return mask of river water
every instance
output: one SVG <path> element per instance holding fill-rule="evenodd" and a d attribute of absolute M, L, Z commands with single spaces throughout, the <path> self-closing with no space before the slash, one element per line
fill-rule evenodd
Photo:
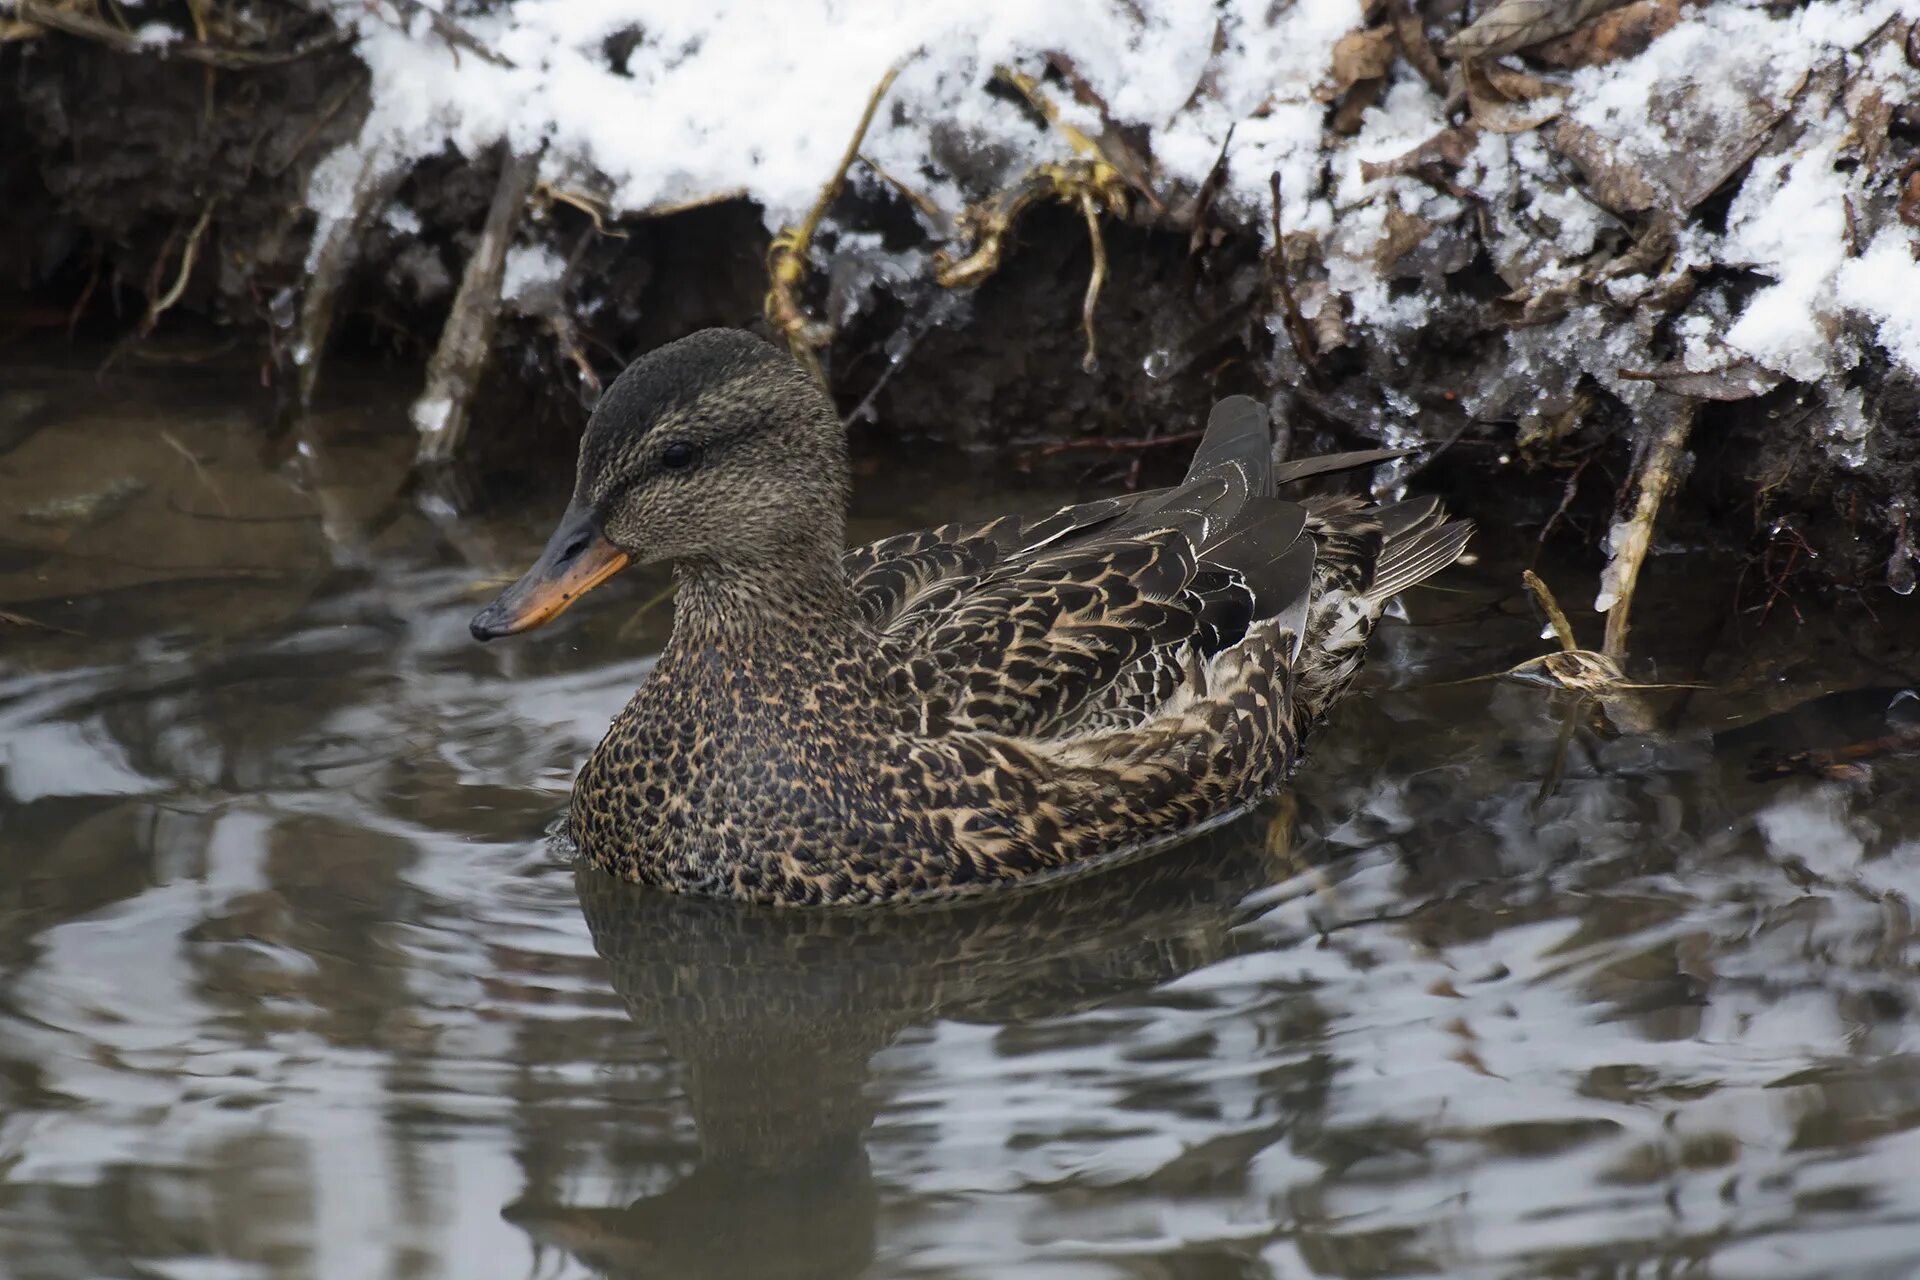
<path fill-rule="evenodd" d="M 20 367 L 0 392 L 0 1272 L 11 1277 L 690 1277 L 1911 1276 L 1920 1273 L 1920 800 L 1911 756 L 1756 779 L 1755 756 L 1878 737 L 1920 718 L 1920 613 L 1886 592 L 1835 608 L 1740 581 L 1740 564 L 1667 547 L 1636 615 L 1636 675 L 1709 687 L 1643 691 L 1604 722 L 1547 689 L 1484 678 L 1548 649 L 1518 582 L 1532 539 L 1488 529 L 1479 561 L 1414 594 L 1380 634 L 1365 693 L 1342 706 L 1287 799 L 1188 848 L 1098 878 L 956 910 L 860 915 L 771 914 L 649 896 L 574 868 L 545 838 L 578 763 L 648 667 L 670 617 L 657 579 L 621 580 L 540 635 L 482 648 L 466 636 L 469 614 L 532 556 L 564 498 L 564 472 L 470 494 L 408 484 L 402 389 L 371 382 L 297 430 L 270 436 L 213 373 L 132 370 L 105 384 L 56 367 Z M 863 467 L 856 534 L 1056 499 L 1020 478 L 890 456 Z M 1593 567 L 1544 562 L 1566 597 L 1590 598 Z"/>

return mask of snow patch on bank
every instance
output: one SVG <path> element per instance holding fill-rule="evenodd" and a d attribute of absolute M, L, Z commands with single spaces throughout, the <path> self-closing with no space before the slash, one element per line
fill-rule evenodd
<path fill-rule="evenodd" d="M 451 49 L 421 13 L 401 27 L 354 3 L 335 10 L 360 30 L 359 53 L 373 74 L 372 110 L 353 155 L 320 167 L 311 198 L 325 216 L 338 216 L 371 156 L 399 165 L 451 149 L 473 158 L 501 141 L 520 153 L 542 153 L 542 178 L 631 214 L 740 195 L 760 203 L 770 229 L 797 222 L 834 168 L 874 87 L 890 67 L 901 70 L 862 153 L 951 214 L 1036 164 L 1071 158 L 1068 142 L 986 88 L 1000 63 L 1038 75 L 1053 55 L 1104 99 L 1110 121 L 1144 128 L 1160 194 L 1197 191 L 1232 128 L 1230 176 L 1217 208 L 1265 235 L 1270 174 L 1281 175 L 1286 231 L 1316 238 L 1325 285 L 1311 309 L 1337 302 L 1359 341 L 1410 342 L 1437 314 L 1428 289 L 1406 289 L 1409 225 L 1442 235 L 1475 207 L 1412 174 L 1368 178 L 1360 166 L 1401 156 L 1449 126 L 1442 100 L 1400 58 L 1384 93 L 1348 137 L 1331 132 L 1324 89 L 1337 43 L 1364 23 L 1355 0 L 979 0 L 963 5 L 868 1 L 521 0 L 457 22 L 511 67 Z M 1875 143 L 1855 126 L 1864 94 L 1893 107 L 1920 97 L 1920 79 L 1888 32 L 1902 0 L 1816 0 L 1786 14 L 1739 0 L 1682 8 L 1678 23 L 1638 55 L 1571 72 L 1542 72 L 1565 91 L 1563 115 L 1615 150 L 1681 224 L 1666 262 L 1594 285 L 1594 258 L 1635 228 L 1571 181 L 1548 124 L 1528 133 L 1480 132 L 1458 177 L 1490 214 L 1510 285 L 1581 291 L 1514 373 L 1545 386 L 1584 370 L 1633 405 L 1649 388 L 1617 377 L 1621 363 L 1647 363 L 1648 332 L 1634 328 L 1632 298 L 1676 271 L 1740 267 L 1753 287 L 1697 297 L 1675 325 L 1691 368 L 1741 362 L 1807 382 L 1834 380 L 1854 367 L 1866 340 L 1920 372 L 1920 276 L 1912 230 L 1892 218 L 1890 188 L 1860 156 Z M 1739 186 L 1719 231 L 1690 221 L 1697 172 L 1731 156 L 1725 176 Z M 508 275 L 523 292 L 559 260 L 528 252 L 514 258 Z M 1069 120 L 1097 134 L 1099 114 L 1057 85 L 1049 90 Z M 1736 145 L 1750 135 L 1764 139 L 1742 159 Z"/>

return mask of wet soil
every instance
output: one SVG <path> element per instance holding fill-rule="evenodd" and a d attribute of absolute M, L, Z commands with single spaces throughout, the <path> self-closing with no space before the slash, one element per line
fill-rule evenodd
<path fill-rule="evenodd" d="M 1482 510 L 1481 560 L 1412 595 L 1286 800 L 1200 843 L 1106 877 L 950 911 L 844 917 L 764 913 L 643 894 L 574 867 L 546 835 L 578 763 L 649 665 L 669 618 L 657 580 L 624 578 L 535 638 L 481 648 L 465 619 L 535 552 L 564 496 L 564 466 L 530 465 L 478 496 L 410 482 L 404 385 L 347 373 L 326 410 L 276 438 L 225 370 L 128 368 L 110 381 L 47 365 L 8 370 L 0 433 L 0 1271 L 23 1280 L 116 1276 L 1520 1276 L 1662 1274 L 1896 1277 L 1920 1268 L 1919 758 L 1869 755 L 1816 776 L 1788 765 L 1794 752 L 1894 735 L 1920 720 L 1920 616 L 1884 592 L 1867 610 L 1740 583 L 1742 558 L 1668 546 L 1636 612 L 1636 677 L 1705 687 L 1646 691 L 1605 730 L 1561 695 L 1486 677 L 1547 648 L 1518 580 L 1534 542 Z M 1069 493 L 950 454 L 883 452 L 863 448 L 856 537 L 974 512 L 1045 506 Z M 1592 564 L 1539 562 L 1570 599 Z"/>

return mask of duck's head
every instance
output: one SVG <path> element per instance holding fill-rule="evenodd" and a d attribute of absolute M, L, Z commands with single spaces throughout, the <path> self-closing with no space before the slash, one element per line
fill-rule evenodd
<path fill-rule="evenodd" d="M 705 565 L 722 572 L 752 566 L 806 565 L 824 555 L 837 556 L 842 543 L 847 476 L 844 433 L 830 400 L 784 352 L 743 331 L 712 329 L 696 333 L 636 359 L 606 390 L 591 417 L 581 443 L 575 487 L 568 507 L 534 566 L 471 621 L 470 630 L 482 641 L 540 626 L 630 564 Z"/>

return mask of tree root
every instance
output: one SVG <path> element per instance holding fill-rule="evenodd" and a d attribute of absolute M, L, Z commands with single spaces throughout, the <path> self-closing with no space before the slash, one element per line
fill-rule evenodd
<path fill-rule="evenodd" d="M 934 254 L 935 280 L 943 288 L 977 287 L 1000 268 L 1009 235 L 1020 217 L 1037 202 L 1049 201 L 1079 208 L 1086 216 L 1093 253 L 1093 266 L 1081 311 L 1086 343 L 1084 366 L 1090 373 L 1098 360 L 1094 332 L 1095 309 L 1107 272 L 1107 259 L 1098 216 L 1101 211 L 1122 215 L 1126 208 L 1126 184 L 1118 171 L 1101 160 L 1077 160 L 1034 167 L 1015 185 L 964 211 L 959 217 L 960 234 L 975 246 L 965 257 L 957 259 L 943 249 Z"/>
<path fill-rule="evenodd" d="M 975 287 L 999 269 L 1009 235 L 1018 219 L 1037 202 L 1049 201 L 1080 209 L 1087 220 L 1093 263 L 1082 309 L 1082 325 L 1086 343 L 1083 367 L 1088 373 L 1097 369 L 1097 347 L 1094 323 L 1098 300 L 1107 277 L 1108 262 L 1098 216 L 1102 211 L 1121 217 L 1128 211 L 1129 180 L 1102 150 L 1100 143 L 1064 119 L 1033 78 L 1005 66 L 996 69 L 996 77 L 1013 86 L 1046 121 L 1059 131 L 1080 158 L 1033 167 L 1014 185 L 965 210 L 958 219 L 961 236 L 975 247 L 959 260 L 943 249 L 934 255 L 935 279 L 942 288 Z"/>
<path fill-rule="evenodd" d="M 849 169 L 856 158 L 879 105 L 899 72 L 897 67 L 888 70 L 873 91 L 835 172 L 823 187 L 804 220 L 796 227 L 782 228 L 769 245 L 766 261 L 769 284 L 763 307 L 770 322 L 785 335 L 794 356 L 824 387 L 826 379 L 816 351 L 832 338 L 832 326 L 809 315 L 795 293 L 806 277 L 806 261 L 813 237 L 827 209 L 843 187 Z"/>
<path fill-rule="evenodd" d="M 293 360 L 297 370 L 297 403 L 302 412 L 310 407 L 334 319 L 340 289 L 357 257 L 358 247 L 367 224 L 389 202 L 408 170 L 377 147 L 367 157 L 355 181 L 349 211 L 320 230 L 298 322 Z"/>

